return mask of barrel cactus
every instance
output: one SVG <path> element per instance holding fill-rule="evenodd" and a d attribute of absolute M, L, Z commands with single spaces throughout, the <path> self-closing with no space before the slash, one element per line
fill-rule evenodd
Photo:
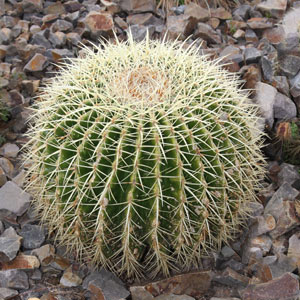
<path fill-rule="evenodd" d="M 264 159 L 259 148 L 262 142 L 261 133 L 256 129 L 257 107 L 249 103 L 247 96 L 239 87 L 241 83 L 236 76 L 220 67 L 220 61 L 213 61 L 199 54 L 195 46 L 186 47 L 177 42 L 144 40 L 137 44 L 130 35 L 126 42 L 103 42 L 91 49 L 84 48 L 82 57 L 73 60 L 62 68 L 54 79 L 44 88 L 37 103 L 26 149 L 26 163 L 28 167 L 27 187 L 33 195 L 35 206 L 44 224 L 55 234 L 56 240 L 78 255 L 79 259 L 87 260 L 129 277 L 162 274 L 169 275 L 172 270 L 188 270 L 198 265 L 204 254 L 229 241 L 249 211 L 249 203 L 256 200 L 255 192 L 264 173 Z"/>

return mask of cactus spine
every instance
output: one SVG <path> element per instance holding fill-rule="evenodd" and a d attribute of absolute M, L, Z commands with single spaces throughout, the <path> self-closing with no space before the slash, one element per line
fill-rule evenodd
<path fill-rule="evenodd" d="M 160 272 L 167 276 L 171 270 L 187 270 L 198 264 L 202 255 L 228 241 L 248 211 L 246 204 L 255 200 L 255 190 L 263 174 L 263 158 L 260 151 L 261 135 L 255 127 L 257 108 L 249 104 L 245 95 L 238 88 L 239 82 L 237 78 L 220 67 L 218 61 L 210 61 L 204 56 L 199 56 L 196 49 L 192 46 L 185 50 L 178 42 L 150 41 L 147 37 L 142 43 L 135 43 L 130 35 L 128 42 L 104 43 L 92 50 L 85 48 L 85 57 L 76 59 L 62 69 L 58 75 L 44 90 L 34 116 L 34 124 L 30 130 L 26 158 L 31 164 L 28 174 L 28 189 L 34 194 L 35 204 L 43 222 L 49 226 L 50 233 L 55 230 L 57 240 L 78 253 L 79 258 L 89 258 L 92 262 L 128 276 L 142 276 L 146 272 L 154 276 Z"/>

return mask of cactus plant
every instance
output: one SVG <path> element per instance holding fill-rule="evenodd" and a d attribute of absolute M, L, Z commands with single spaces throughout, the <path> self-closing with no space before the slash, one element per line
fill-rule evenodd
<path fill-rule="evenodd" d="M 26 146 L 26 163 L 28 167 L 28 179 L 27 188 L 34 194 L 34 202 L 42 220 L 55 235 L 57 241 L 65 245 L 82 259 L 88 258 L 91 262 L 127 276 L 155 275 L 160 272 L 167 276 L 173 270 L 188 270 L 197 265 L 204 254 L 229 241 L 249 211 L 248 204 L 256 199 L 255 192 L 264 173 L 264 159 L 260 151 L 262 141 L 261 134 L 256 128 L 257 108 L 249 102 L 245 93 L 239 89 L 240 83 L 237 76 L 223 69 L 218 61 L 212 61 L 198 53 L 198 49 L 192 45 L 187 47 L 177 42 L 144 40 L 137 44 L 130 34 L 127 42 L 102 42 L 92 49 L 84 48 L 84 55 L 65 65 L 53 80 L 43 90 L 34 115 L 34 121 L 28 133 L 30 140 Z"/>

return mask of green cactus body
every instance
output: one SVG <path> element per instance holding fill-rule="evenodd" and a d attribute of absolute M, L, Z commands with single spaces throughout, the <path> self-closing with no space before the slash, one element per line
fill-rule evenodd
<path fill-rule="evenodd" d="M 85 49 L 85 56 L 68 64 L 44 90 L 35 113 L 34 124 L 30 130 L 26 157 L 31 166 L 28 172 L 28 189 L 33 192 L 37 209 L 50 231 L 55 231 L 57 240 L 76 251 L 80 258 L 89 258 L 92 262 L 128 276 L 142 276 L 146 273 L 153 276 L 159 272 L 168 275 L 171 270 L 187 270 L 197 265 L 204 253 L 220 247 L 221 243 L 229 240 L 248 211 L 247 204 L 255 199 L 255 190 L 264 173 L 263 158 L 260 151 L 261 135 L 256 128 L 256 107 L 248 103 L 246 95 L 239 90 L 237 77 L 220 68 L 218 61 L 211 61 L 197 54 L 197 50 L 192 46 L 184 50 L 180 44 L 146 40 L 136 44 L 130 35 L 127 42 L 102 44 L 93 50 Z"/>

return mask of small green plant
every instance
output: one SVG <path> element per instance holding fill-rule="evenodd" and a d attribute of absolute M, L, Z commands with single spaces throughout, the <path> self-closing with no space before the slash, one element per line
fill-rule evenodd
<path fill-rule="evenodd" d="M 6 141 L 5 137 L 0 134 L 0 146 L 2 146 Z"/>
<path fill-rule="evenodd" d="M 2 103 L 4 102 L 0 102 L 0 120 L 6 122 L 9 120 L 10 114 L 9 108 L 4 104 Z"/>
<path fill-rule="evenodd" d="M 87 258 L 97 265 L 101 265 L 127 277 L 154 276 L 158 273 L 169 275 L 171 271 L 188 270 L 198 265 L 202 257 L 231 239 L 249 212 L 249 203 L 256 200 L 255 192 L 264 174 L 264 159 L 260 150 L 262 133 L 257 128 L 257 107 L 249 103 L 247 96 L 239 88 L 240 83 L 237 76 L 221 68 L 219 60 L 211 61 L 205 56 L 200 56 L 193 44 L 186 49 L 178 42 L 152 41 L 148 38 L 137 44 L 129 33 L 128 42 L 102 43 L 93 50 L 84 47 L 84 58 L 77 58 L 67 65 L 43 91 L 34 116 L 34 122 L 28 134 L 30 140 L 26 147 L 26 159 L 32 167 L 28 171 L 27 189 L 34 195 L 34 202 L 43 222 L 47 224 L 50 232 L 55 232 L 58 241 L 77 253 L 79 258 Z"/>
<path fill-rule="evenodd" d="M 265 12 L 265 17 L 268 18 L 272 18 L 272 16 L 270 12 L 268 11 Z"/>

